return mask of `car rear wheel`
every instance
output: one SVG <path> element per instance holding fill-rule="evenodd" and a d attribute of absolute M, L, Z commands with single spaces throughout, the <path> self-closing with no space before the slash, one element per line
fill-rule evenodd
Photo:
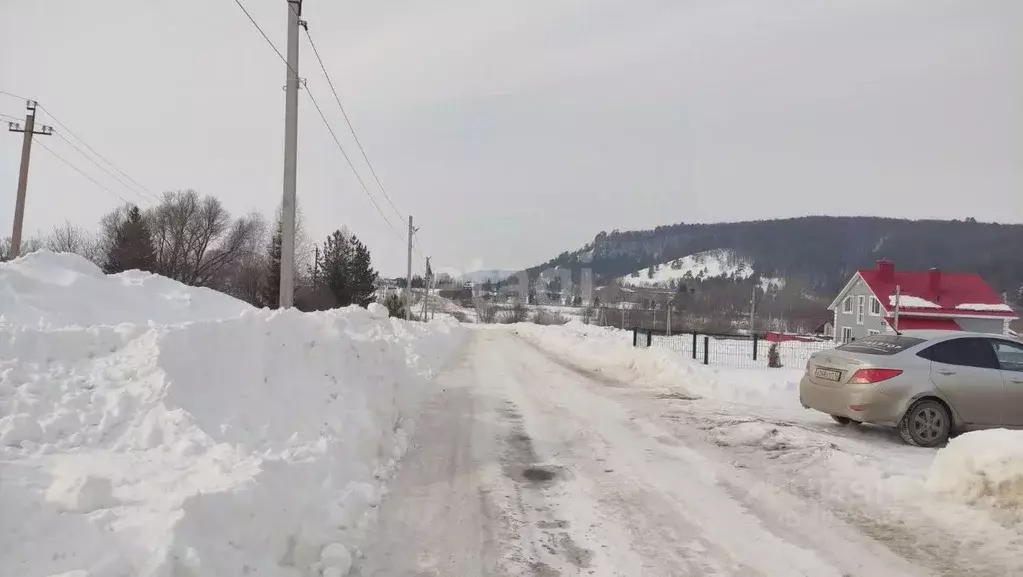
<path fill-rule="evenodd" d="M 931 399 L 924 399 L 913 404 L 904 416 L 899 426 L 900 433 L 904 441 L 915 446 L 926 447 L 935 447 L 946 442 L 951 432 L 951 416 L 943 404 Z"/>
<path fill-rule="evenodd" d="M 834 421 L 840 425 L 845 426 L 853 425 L 854 426 L 862 424 L 860 421 L 857 421 L 844 416 L 835 415 L 831 415 L 831 417 Z"/>

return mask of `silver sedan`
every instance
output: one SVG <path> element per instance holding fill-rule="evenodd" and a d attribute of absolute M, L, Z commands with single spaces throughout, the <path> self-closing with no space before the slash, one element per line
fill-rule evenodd
<path fill-rule="evenodd" d="M 951 331 L 906 331 L 898 335 L 876 335 L 811 355 L 800 385 L 800 401 L 803 406 L 829 414 L 840 424 L 870 423 L 897 427 L 905 442 L 930 448 L 944 443 L 951 433 L 970 429 L 1002 427 L 1023 427 L 1023 344 L 997 335 Z"/>

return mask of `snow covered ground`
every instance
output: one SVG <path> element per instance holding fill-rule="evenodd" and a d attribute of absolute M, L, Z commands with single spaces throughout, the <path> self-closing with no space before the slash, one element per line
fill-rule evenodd
<path fill-rule="evenodd" d="M 676 432 L 677 438 L 699 439 L 725 449 L 733 460 L 762 479 L 750 492 L 760 495 L 798 495 L 813 506 L 815 517 L 834 523 L 849 523 L 925 570 L 938 575 L 998 575 L 1023 574 L 1023 440 L 1023 432 L 999 430 L 963 434 L 943 449 L 931 450 L 905 446 L 893 431 L 873 426 L 846 428 L 834 424 L 827 416 L 803 409 L 798 402 L 799 369 L 740 369 L 704 366 L 669 350 L 632 348 L 630 332 L 576 324 L 560 327 L 514 326 L 516 333 L 551 354 L 587 372 L 628 386 L 633 410 Z M 805 523 L 804 515 L 792 515 L 791 523 Z M 650 398 L 660 399 L 654 407 Z"/>
<path fill-rule="evenodd" d="M 109 277 L 76 256 L 40 252 L 0 266 L 0 536 L 0 575 L 24 577 L 233 576 L 337 576 L 347 574 L 406 447 L 427 382 L 460 345 L 466 331 L 450 319 L 427 325 L 390 320 L 380 306 L 312 314 L 258 310 L 224 295 L 135 271 Z"/>
<path fill-rule="evenodd" d="M 670 349 L 634 349 L 631 333 L 573 322 L 565 326 L 491 325 L 468 330 L 449 318 L 428 324 L 392 321 L 377 307 L 312 314 L 255 310 L 226 296 L 138 273 L 106 276 L 77 257 L 38 253 L 0 268 L 0 576 L 37 577 L 189 577 L 251 575 L 283 577 L 494 575 L 698 575 L 780 577 L 913 576 L 986 577 L 1023 574 L 1023 432 L 997 431 L 964 434 L 939 451 L 907 447 L 890 430 L 874 427 L 845 428 L 797 404 L 798 367 L 742 369 L 700 364 Z"/>

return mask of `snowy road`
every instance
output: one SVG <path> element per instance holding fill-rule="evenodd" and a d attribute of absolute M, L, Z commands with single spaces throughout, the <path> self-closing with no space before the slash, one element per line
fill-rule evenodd
<path fill-rule="evenodd" d="M 600 575 L 871 576 L 939 574 L 918 568 L 857 528 L 819 511 L 819 507 L 765 482 L 763 472 L 737 461 L 728 449 L 703 440 L 700 429 L 675 422 L 668 426 L 658 416 L 664 399 L 642 399 L 615 381 L 579 371 L 505 331 L 477 331 L 461 359 L 437 378 L 438 391 L 421 419 L 406 458 L 381 507 L 379 523 L 353 573 L 360 576 L 563 575 Z"/>

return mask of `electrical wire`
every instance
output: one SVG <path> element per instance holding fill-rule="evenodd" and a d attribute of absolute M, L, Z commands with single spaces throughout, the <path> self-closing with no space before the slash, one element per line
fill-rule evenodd
<path fill-rule="evenodd" d="M 155 201 L 159 202 L 160 198 L 144 186 L 139 183 L 115 164 L 109 160 L 86 142 L 56 117 L 49 109 L 39 104 L 38 108 L 42 110 L 58 125 L 66 132 L 77 140 L 97 157 L 151 197 Z M 100 165 L 79 148 L 58 132 L 57 135 L 67 142 L 81 154 L 127 189 L 144 200 L 149 200 L 144 197 L 137 191 L 126 184 Z"/>
<path fill-rule="evenodd" d="M 307 90 L 306 92 L 320 116 L 336 144 L 342 155 L 351 169 L 361 187 L 366 194 L 381 217 L 392 231 L 402 240 L 406 240 L 405 236 L 401 235 L 388 218 L 376 200 L 370 192 L 368 188 L 352 162 L 322 110 L 320 106 L 313 95 Z"/>
<path fill-rule="evenodd" d="M 34 142 L 52 155 L 83 176 L 108 193 L 119 199 L 127 204 L 136 204 L 129 201 L 120 195 L 114 192 L 80 169 L 51 149 L 38 139 L 34 139 Z"/>
<path fill-rule="evenodd" d="M 364 191 L 390 230 L 401 240 L 407 241 L 407 236 L 402 235 L 394 226 L 383 211 L 359 174 L 336 134 L 318 102 L 307 87 L 306 92 L 335 143 Z M 288 62 L 284 56 L 248 11 L 240 0 L 234 1 L 270 47 L 296 78 L 300 77 L 298 73 Z M 296 16 L 299 15 L 289 1 L 289 7 Z"/>
<path fill-rule="evenodd" d="M 29 99 L 6 91 L 0 90 L 0 95 L 4 95 L 18 99 L 26 101 L 31 100 Z"/>
<path fill-rule="evenodd" d="M 324 62 L 316 45 L 308 29 L 309 28 L 305 28 L 306 36 L 327 82 L 348 127 L 363 157 L 384 197 L 400 219 L 404 216 L 391 199 L 376 172 L 368 156 L 340 99 L 333 82 L 325 66 Z"/>
<path fill-rule="evenodd" d="M 130 187 L 121 180 L 112 172 L 98 163 L 98 162 L 88 155 L 72 142 L 58 132 L 53 133 L 74 149 L 91 163 L 109 176 L 127 190 L 146 202 L 151 200 Z"/>
<path fill-rule="evenodd" d="M 296 70 L 289 64 L 284 56 L 259 25 L 240 0 L 234 0 L 234 1 L 272 49 L 280 59 L 297 78 L 299 76 Z M 294 12 L 294 7 L 290 9 Z"/>
<path fill-rule="evenodd" d="M 8 119 L 15 122 L 19 122 L 23 120 L 23 118 L 20 118 L 13 116 L 1 113 L 0 112 L 0 117 Z"/>

